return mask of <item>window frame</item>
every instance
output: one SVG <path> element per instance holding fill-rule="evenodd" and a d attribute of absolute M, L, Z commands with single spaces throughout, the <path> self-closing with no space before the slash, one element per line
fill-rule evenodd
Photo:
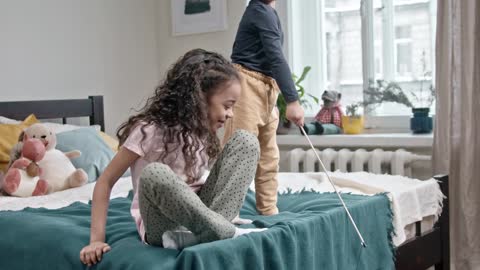
<path fill-rule="evenodd" d="M 406 1 L 398 0 L 382 0 L 382 39 L 377 40 L 377 42 L 381 41 L 383 45 L 382 55 L 379 57 L 382 61 L 381 69 L 381 74 L 376 73 L 375 68 L 375 44 L 374 29 L 375 9 L 381 8 L 378 6 L 374 6 L 374 0 L 361 0 L 360 7 L 360 14 L 363 24 L 368 27 L 362 27 L 362 70 L 363 88 L 368 87 L 369 78 L 389 80 L 394 79 L 399 82 L 412 81 L 411 77 L 397 76 L 396 57 L 397 59 L 397 45 L 404 42 L 411 43 L 413 39 L 396 39 L 394 19 L 395 6 L 400 5 L 424 3 L 430 3 L 430 10 L 433 1 L 427 0 Z M 294 0 L 276 1 L 276 8 L 282 24 L 285 35 L 284 53 L 292 69 L 294 68 L 293 35 L 291 34 L 293 30 L 292 20 Z M 409 123 L 410 115 L 392 116 L 381 116 L 367 115 L 366 118 L 365 128 L 369 129 L 386 131 L 391 130 L 403 132 L 409 132 Z M 317 12 L 322 16 L 316 16 L 313 23 L 317 26 L 321 33 L 318 37 L 320 46 L 322 50 L 326 50 L 326 36 L 323 29 L 325 19 L 324 10 L 339 10 L 335 8 L 325 8 L 324 1 L 310 0 L 317 2 Z M 325 55 L 321 54 L 318 61 L 322 68 L 317 81 L 320 85 L 326 85 L 327 79 L 326 64 L 327 60 Z M 435 44 L 431 41 L 431 66 L 435 67 L 434 54 L 434 48 Z M 358 80 L 341 81 L 341 85 L 358 82 Z M 306 110 L 306 117 L 311 117 L 316 113 Z M 432 14 L 432 20 L 435 20 L 437 14 Z M 317 96 L 322 93 L 311 93 Z M 434 70 L 431 75 L 434 76 Z M 363 59 L 371 59 L 366 61 Z M 434 34 L 432 40 L 434 41 Z"/>

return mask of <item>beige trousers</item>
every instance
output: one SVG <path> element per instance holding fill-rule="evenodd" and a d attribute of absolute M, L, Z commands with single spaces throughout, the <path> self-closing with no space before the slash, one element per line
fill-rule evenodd
<path fill-rule="evenodd" d="M 278 111 L 275 107 L 278 95 L 280 91 L 276 82 L 273 78 L 245 68 L 239 65 L 235 65 L 240 73 L 242 89 L 241 96 L 234 106 L 234 117 L 228 120 L 225 126 L 225 132 L 223 142 L 224 145 L 237 129 L 243 129 L 255 134 L 258 138 L 260 145 L 260 157 L 255 177 L 256 203 L 257 211 L 263 215 L 272 215 L 278 213 L 277 202 L 277 191 L 278 183 L 277 178 L 279 158 L 279 150 L 276 141 L 276 132 L 279 120 Z"/>

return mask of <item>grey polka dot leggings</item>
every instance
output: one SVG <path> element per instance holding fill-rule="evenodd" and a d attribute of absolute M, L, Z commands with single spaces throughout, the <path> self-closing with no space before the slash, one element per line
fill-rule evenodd
<path fill-rule="evenodd" d="M 212 168 L 206 182 L 197 194 L 165 164 L 159 163 L 152 163 L 143 169 L 140 179 L 139 188 L 139 205 L 146 232 L 146 238 L 149 244 L 162 246 L 162 235 L 165 231 L 178 229 L 184 227 L 193 232 L 200 242 L 208 242 L 221 239 L 230 238 L 234 235 L 235 227 L 231 221 L 239 212 L 250 184 L 254 178 L 259 156 L 259 147 L 258 140 L 254 135 L 243 130 L 238 130 L 226 144 Z"/>

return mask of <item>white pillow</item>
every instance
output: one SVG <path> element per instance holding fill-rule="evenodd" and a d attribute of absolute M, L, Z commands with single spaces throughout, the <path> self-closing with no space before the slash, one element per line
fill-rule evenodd
<path fill-rule="evenodd" d="M 100 125 L 83 126 L 79 125 L 65 124 L 49 122 L 41 122 L 50 129 L 54 131 L 56 134 L 60 133 L 74 130 L 87 127 L 93 127 L 96 131 L 100 132 L 101 128 Z M 0 124 L 19 124 L 23 121 L 20 121 L 1 116 L 0 117 Z"/>
<path fill-rule="evenodd" d="M 45 122 L 46 123 L 41 123 L 43 124 L 48 128 L 54 131 L 56 134 L 69 131 L 76 130 L 82 128 L 89 127 L 93 127 L 98 133 L 101 129 L 100 125 L 83 126 L 67 124 L 61 124 L 57 123 Z"/>
<path fill-rule="evenodd" d="M 8 118 L 1 116 L 0 117 L 0 124 L 19 124 L 23 121 L 20 121 Z"/>

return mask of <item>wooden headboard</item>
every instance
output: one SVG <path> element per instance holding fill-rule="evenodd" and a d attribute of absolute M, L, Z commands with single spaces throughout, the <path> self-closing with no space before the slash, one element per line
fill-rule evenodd
<path fill-rule="evenodd" d="M 49 100 L 21 101 L 16 101 L 0 102 L 0 116 L 18 120 L 22 120 L 32 113 L 39 119 L 61 119 L 65 125 L 67 118 L 82 117 L 89 117 L 90 125 L 99 125 L 102 131 L 105 131 L 104 117 L 103 96 L 90 96 L 86 99 Z"/>

